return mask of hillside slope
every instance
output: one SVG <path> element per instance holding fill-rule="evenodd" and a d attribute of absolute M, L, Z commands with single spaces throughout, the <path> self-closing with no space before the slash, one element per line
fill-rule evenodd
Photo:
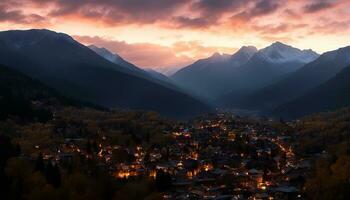
<path fill-rule="evenodd" d="M 226 106 L 232 107 L 236 107 L 254 110 L 265 110 L 270 111 L 283 104 L 293 100 L 305 94 L 312 89 L 324 83 L 333 77 L 339 72 L 350 64 L 350 47 L 346 47 L 337 50 L 324 53 L 316 60 L 307 64 L 298 70 L 288 75 L 282 79 L 269 86 L 263 88 L 253 92 L 238 99 L 227 99 Z"/>
<path fill-rule="evenodd" d="M 336 76 L 325 83 L 313 89 L 304 95 L 291 102 L 282 105 L 277 108 L 273 111 L 273 115 L 277 116 L 281 116 L 291 118 L 295 118 L 299 117 L 313 113 L 327 111 L 332 111 L 344 107 L 350 106 L 350 66 L 340 71 Z"/>
<path fill-rule="evenodd" d="M 103 106 L 113 108 L 119 107 L 132 109 L 151 110 L 156 111 L 164 115 L 175 117 L 183 117 L 195 115 L 204 112 L 210 111 L 210 107 L 205 104 L 186 94 L 164 86 L 135 74 L 133 71 L 115 64 L 103 58 L 87 47 L 79 43 L 66 34 L 58 33 L 46 30 L 30 30 L 26 31 L 8 31 L 0 32 L 0 64 L 13 67 L 17 70 L 29 76 L 37 79 L 58 90 L 64 95 L 69 96 Z"/>

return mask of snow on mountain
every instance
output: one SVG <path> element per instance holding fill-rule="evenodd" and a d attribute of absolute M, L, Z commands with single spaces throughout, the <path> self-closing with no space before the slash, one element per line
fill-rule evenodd
<path fill-rule="evenodd" d="M 100 48 L 94 45 L 87 46 L 96 53 L 109 61 L 113 63 L 121 66 L 126 68 L 138 71 L 141 71 L 141 69 L 140 69 L 134 65 L 125 60 L 117 54 L 115 54 L 104 48 Z"/>
<path fill-rule="evenodd" d="M 288 45 L 286 45 L 280 42 L 276 42 L 271 45 L 265 48 L 260 50 L 258 53 L 259 56 L 265 60 L 272 63 L 281 63 L 293 61 L 298 61 L 304 63 L 308 63 L 318 58 L 319 56 L 317 53 L 311 50 L 301 50 Z"/>
<path fill-rule="evenodd" d="M 89 48 L 93 50 L 99 54 L 101 56 L 102 56 L 108 60 L 114 63 L 116 62 L 117 63 L 121 62 L 123 60 L 119 55 L 111 53 L 111 52 L 104 48 L 100 48 L 95 46 L 96 45 L 90 45 Z"/>
<path fill-rule="evenodd" d="M 222 62 L 226 61 L 230 59 L 231 55 L 227 54 L 221 54 L 217 52 L 215 53 L 210 57 L 207 59 L 211 62 Z"/>
<path fill-rule="evenodd" d="M 252 46 L 244 46 L 240 48 L 236 53 L 232 55 L 230 59 L 230 63 L 232 67 L 238 67 L 247 62 L 248 62 L 251 57 L 258 51 L 256 47 Z"/>

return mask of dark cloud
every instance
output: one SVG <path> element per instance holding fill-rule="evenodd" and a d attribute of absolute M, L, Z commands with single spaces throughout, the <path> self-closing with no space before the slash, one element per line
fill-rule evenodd
<path fill-rule="evenodd" d="M 232 18 L 249 19 L 256 17 L 257 17 L 270 14 L 273 13 L 278 10 L 278 9 L 281 5 L 280 1 L 274 0 L 258 0 L 253 2 L 255 2 L 255 4 L 249 9 L 247 9 L 233 16 Z"/>
<path fill-rule="evenodd" d="M 221 14 L 224 12 L 233 12 L 241 7 L 246 2 L 250 0 L 201 0 L 197 2 L 196 2 L 192 5 L 192 9 L 195 10 L 200 11 L 206 14 L 211 15 Z"/>
<path fill-rule="evenodd" d="M 177 27 L 183 27 L 202 28 L 217 24 L 217 23 L 224 14 L 236 12 L 244 6 L 248 2 L 256 2 L 252 0 L 141 0 L 73 0 L 54 0 L 49 2 L 50 4 L 54 4 L 55 9 L 50 14 L 50 16 L 57 17 L 69 15 L 78 15 L 86 18 L 95 19 L 109 24 L 132 23 L 147 24 L 155 23 L 160 21 L 175 25 Z M 199 15 L 195 17 L 190 17 L 186 15 L 177 16 L 176 12 L 180 10 L 188 5 L 192 13 L 199 13 Z M 42 4 L 43 0 L 31 0 Z"/>
<path fill-rule="evenodd" d="M 138 66 L 145 67 L 168 67 L 185 66 L 193 61 L 192 59 L 186 56 L 177 56 L 175 51 L 170 47 L 155 44 L 147 43 L 136 43 L 130 44 L 123 41 L 110 40 L 99 37 L 81 36 L 74 36 L 74 38 L 83 43 L 87 45 L 93 44 L 100 47 L 105 47 L 113 52 L 118 54 L 127 60 L 130 61 Z"/>
<path fill-rule="evenodd" d="M 0 6 L 0 21 L 17 21 L 22 19 L 23 17 L 23 16 L 20 11 L 8 11 L 4 6 Z"/>
<path fill-rule="evenodd" d="M 218 25 L 226 14 L 230 15 L 241 12 L 241 15 L 250 16 L 255 16 L 267 14 L 273 11 L 277 8 L 276 0 L 185 0 L 52 0 L 48 1 L 42 0 L 28 0 L 27 3 L 43 9 L 49 8 L 47 18 L 74 17 L 82 18 L 110 25 L 129 24 L 149 24 L 160 23 L 168 27 L 185 28 L 205 28 Z M 2 12 L 3 18 L 8 18 L 15 21 L 24 19 L 29 21 L 36 20 L 40 20 L 40 15 L 24 16 L 20 10 L 8 12 Z M 2 2 L 11 3 L 13 7 L 21 7 L 13 4 L 21 5 L 21 0 L 2 0 Z M 189 9 L 188 15 L 183 13 L 184 9 Z M 255 5 L 250 7 L 247 5 Z"/>
<path fill-rule="evenodd" d="M 343 20 L 338 21 L 333 21 L 325 23 L 320 23 L 322 24 L 317 25 L 312 28 L 313 32 L 327 34 L 334 34 L 335 30 L 336 30 L 339 32 L 349 32 L 350 30 L 350 20 Z"/>
<path fill-rule="evenodd" d="M 342 1 L 344 2 L 348 0 L 311 0 L 307 1 L 297 0 L 287 0 L 283 1 L 279 0 L 49 0 L 26 0 L 24 5 L 22 0 L 0 0 L 0 21 L 4 21 L 22 24 L 26 24 L 51 21 L 63 19 L 80 21 L 83 23 L 91 23 L 102 24 L 109 27 L 133 24 L 141 25 L 148 24 L 153 24 L 170 29 L 182 28 L 191 29 L 204 29 L 208 28 L 219 27 L 219 25 L 230 26 L 236 29 L 242 29 L 259 24 L 248 20 L 253 19 L 256 21 L 264 20 L 264 16 L 269 16 L 276 12 L 285 19 L 276 19 L 279 24 L 281 20 L 298 20 L 305 16 L 304 13 L 314 13 L 338 5 Z M 286 31 L 282 25 L 281 27 L 271 27 L 276 31 Z M 49 14 L 45 16 L 38 15 L 42 10 Z M 297 10 L 300 6 L 303 9 Z"/>
<path fill-rule="evenodd" d="M 294 18 L 294 19 L 302 17 L 301 16 L 301 15 L 295 11 L 291 9 L 285 9 L 283 12 L 284 16 L 286 16 L 290 18 Z"/>
<path fill-rule="evenodd" d="M 200 0 L 198 1 L 194 1 L 189 5 L 191 13 L 196 13 L 199 15 L 195 17 L 181 16 L 173 17 L 172 19 L 176 27 L 183 28 L 209 28 L 207 27 L 218 25 L 221 18 L 227 13 L 232 13 L 236 12 L 243 7 L 245 3 L 251 0 Z"/>
<path fill-rule="evenodd" d="M 173 18 L 173 22 L 175 23 L 178 28 L 184 28 L 188 27 L 193 28 L 205 28 L 210 26 L 213 25 L 213 22 L 216 22 L 216 18 L 208 18 L 202 17 L 192 18 L 181 16 L 179 17 L 175 17 Z"/>
<path fill-rule="evenodd" d="M 35 14 L 29 14 L 27 15 L 22 13 L 22 11 L 18 10 L 9 9 L 8 7 L 3 4 L 1 5 L 0 6 L 0 21 L 14 22 L 16 23 L 25 24 L 42 22 L 46 19 L 45 18 L 39 15 Z"/>
<path fill-rule="evenodd" d="M 269 14 L 276 11 L 279 7 L 281 5 L 277 2 L 279 1 L 272 0 L 261 0 L 257 2 L 254 7 L 250 12 L 250 15 L 255 16 L 257 16 Z"/>
<path fill-rule="evenodd" d="M 334 6 L 334 2 L 329 1 L 325 0 L 318 0 L 310 4 L 305 5 L 304 7 L 304 11 L 307 13 L 314 13 L 325 9 L 332 8 Z"/>
<path fill-rule="evenodd" d="M 49 15 L 56 17 L 70 15 L 80 15 L 84 17 L 94 18 L 106 21 L 109 23 L 113 21 L 120 22 L 149 23 L 153 23 L 159 20 L 171 17 L 174 12 L 185 4 L 188 0 L 141 0 L 86 0 L 54 0 L 49 2 L 50 4 L 54 4 L 55 8 Z M 42 0 L 33 0 L 31 1 L 42 2 Z"/>

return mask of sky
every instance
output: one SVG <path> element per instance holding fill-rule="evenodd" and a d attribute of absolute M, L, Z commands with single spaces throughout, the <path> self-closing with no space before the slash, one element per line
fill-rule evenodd
<path fill-rule="evenodd" d="M 198 59 L 207 57 L 216 52 L 232 54 L 244 45 L 252 45 L 262 49 L 277 40 L 301 49 L 312 49 L 319 53 L 321 53 L 350 45 L 350 0 L 0 0 L 0 30 L 43 28 L 66 33 L 72 36 L 80 42 L 87 45 L 92 44 L 106 48 L 118 54 L 127 60 L 141 67 L 148 68 L 167 68 L 182 67 L 191 63 Z"/>

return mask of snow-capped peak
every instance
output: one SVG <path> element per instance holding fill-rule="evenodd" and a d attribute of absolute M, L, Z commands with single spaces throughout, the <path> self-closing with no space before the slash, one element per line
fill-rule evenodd
<path fill-rule="evenodd" d="M 249 57 L 249 58 L 253 56 L 254 54 L 258 52 L 257 48 L 253 46 L 244 46 L 240 48 L 236 53 L 231 56 L 231 59 L 235 59 L 237 57 L 246 56 L 244 57 Z"/>
<path fill-rule="evenodd" d="M 207 59 L 212 62 L 216 62 L 225 61 L 229 59 L 230 55 L 226 54 L 221 54 L 217 52 L 215 53 Z"/>
<path fill-rule="evenodd" d="M 238 54 L 240 54 L 241 53 L 253 55 L 254 54 L 258 51 L 256 47 L 254 46 L 243 46 L 233 55 Z"/>
<path fill-rule="evenodd" d="M 258 51 L 256 47 L 252 46 L 242 46 L 237 52 L 231 56 L 230 60 L 231 64 L 232 67 L 236 67 L 246 63 L 247 62 L 248 62 L 251 57 Z"/>
<path fill-rule="evenodd" d="M 297 61 L 301 62 L 306 63 L 310 62 L 316 59 L 319 55 L 315 52 L 309 49 L 310 50 L 301 50 L 288 45 L 284 44 L 280 42 L 276 42 L 271 45 L 263 49 L 262 49 L 258 52 L 259 56 L 269 62 L 282 62 Z"/>

